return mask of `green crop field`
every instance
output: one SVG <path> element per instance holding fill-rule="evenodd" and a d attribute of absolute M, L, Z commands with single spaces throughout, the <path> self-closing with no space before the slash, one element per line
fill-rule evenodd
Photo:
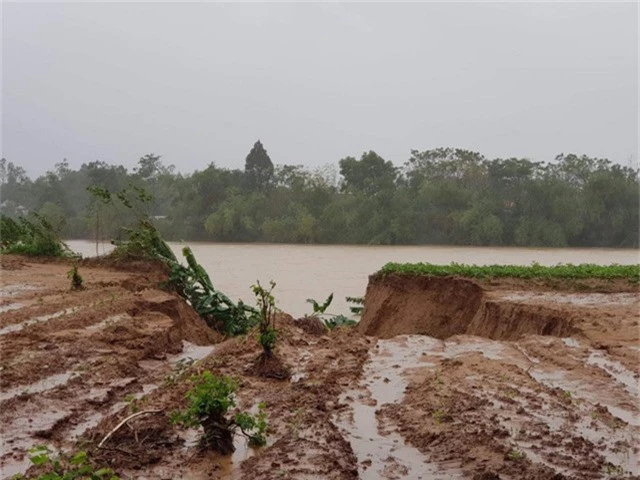
<path fill-rule="evenodd" d="M 640 281 L 640 264 L 627 265 L 563 264 L 552 266 L 543 266 L 536 263 L 527 266 L 505 265 L 491 265 L 483 266 L 452 263 L 448 265 L 436 265 L 428 263 L 386 263 L 378 273 L 383 275 L 394 274 L 422 276 L 457 276 L 475 278 L 486 278 L 499 277 L 504 278 L 543 279 L 549 278 L 568 279 L 585 279 L 589 278 L 606 279 L 627 279 L 636 282 Z"/>

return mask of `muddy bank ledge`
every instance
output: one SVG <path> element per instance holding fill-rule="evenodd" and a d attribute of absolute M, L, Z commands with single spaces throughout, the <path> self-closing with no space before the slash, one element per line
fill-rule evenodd
<path fill-rule="evenodd" d="M 624 279 L 610 280 L 589 279 L 580 281 L 520 279 L 473 279 L 451 276 L 430 276 L 378 273 L 371 276 L 367 287 L 365 308 L 358 329 L 366 335 L 388 338 L 401 334 L 423 334 L 442 339 L 461 334 L 476 335 L 498 340 L 515 340 L 526 334 L 564 337 L 577 334 L 586 335 L 593 331 L 598 316 L 607 318 L 603 327 L 619 332 L 628 328 L 628 334 L 619 340 L 635 342 L 638 336 L 637 302 L 640 291 L 638 285 Z M 608 336 L 594 334 L 594 339 Z"/>
<path fill-rule="evenodd" d="M 416 363 L 397 362 L 397 371 L 407 384 L 403 400 L 384 404 L 375 412 L 380 425 L 392 425 L 412 447 L 419 449 L 432 463 L 460 468 L 461 472 L 423 478 L 529 478 L 533 479 L 564 478 L 596 479 L 605 478 L 639 478 L 637 439 L 640 435 L 638 378 L 640 371 L 638 315 L 640 311 L 638 285 L 623 279 L 613 280 L 550 281 L 510 279 L 481 280 L 457 277 L 391 274 L 370 276 L 363 317 L 358 328 L 362 334 L 379 336 L 377 347 L 383 356 L 401 359 L 419 352 Z"/>

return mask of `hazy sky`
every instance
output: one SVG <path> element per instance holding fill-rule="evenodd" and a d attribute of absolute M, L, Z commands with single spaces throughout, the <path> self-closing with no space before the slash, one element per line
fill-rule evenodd
<path fill-rule="evenodd" d="M 254 142 L 260 137 L 275 164 L 323 165 L 371 149 L 400 166 L 412 150 L 451 146 L 477 150 L 489 157 L 517 156 L 547 161 L 559 153 L 573 152 L 606 157 L 625 164 L 638 158 L 638 3 L 352 3 L 273 4 L 175 3 L 2 3 L 2 155 L 37 176 L 65 157 L 74 168 L 96 159 L 133 166 L 144 153 L 155 152 L 186 173 L 210 164 L 239 169 Z"/>

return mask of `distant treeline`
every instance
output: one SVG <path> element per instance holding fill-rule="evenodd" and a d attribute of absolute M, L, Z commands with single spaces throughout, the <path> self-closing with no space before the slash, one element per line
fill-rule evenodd
<path fill-rule="evenodd" d="M 55 165 L 55 169 L 32 181 L 23 168 L 2 158 L 0 166 L 2 213 L 14 217 L 34 211 L 46 217 L 67 238 L 113 238 L 131 219 L 131 209 L 119 208 L 117 203 L 106 203 L 86 189 L 92 185 L 114 193 L 141 186 L 153 197 L 144 207 L 166 239 L 211 241 L 352 244 L 419 244 L 608 247 L 637 247 L 639 243 L 639 171 L 601 159 L 571 154 L 557 156 L 553 162 L 543 163 L 518 158 L 488 159 L 476 152 L 446 148 L 411 153 L 410 159 L 400 168 L 369 150 L 358 159 L 346 156 L 337 166 L 313 170 L 297 165 L 274 165 L 259 141 L 246 157 L 244 170 L 229 170 L 212 165 L 188 175 L 179 174 L 153 153 L 142 157 L 133 171 L 99 161 L 84 164 L 76 172 L 64 161 Z"/>

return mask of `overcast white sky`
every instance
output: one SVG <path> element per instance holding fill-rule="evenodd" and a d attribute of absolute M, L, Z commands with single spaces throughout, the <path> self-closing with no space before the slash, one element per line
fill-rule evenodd
<path fill-rule="evenodd" d="M 322 165 L 371 149 L 400 166 L 412 150 L 449 146 L 477 150 L 489 157 L 519 156 L 548 162 L 557 154 L 572 152 L 604 157 L 625 164 L 638 158 L 638 3 L 347 3 L 343 4 L 105 3 L 2 3 L 2 155 L 38 176 L 66 156 L 73 168 L 96 159 L 133 166 L 144 153 L 155 152 L 186 173 L 210 164 L 242 169 L 247 152 L 259 137 L 275 163 Z"/>

